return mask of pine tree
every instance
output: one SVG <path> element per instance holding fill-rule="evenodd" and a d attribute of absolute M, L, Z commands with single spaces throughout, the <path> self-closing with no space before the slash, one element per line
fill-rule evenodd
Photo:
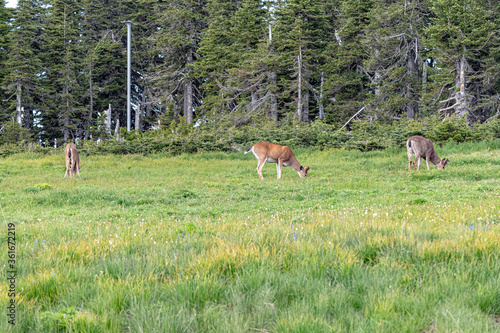
<path fill-rule="evenodd" d="M 363 70 L 363 65 L 368 53 L 363 42 L 366 30 L 370 22 L 369 14 L 373 5 L 371 0 L 336 0 L 328 3 L 327 16 L 333 36 L 329 41 L 325 55 L 326 59 L 324 68 L 325 76 L 325 100 L 329 102 L 325 106 L 326 118 L 328 122 L 341 125 L 362 107 L 367 97 L 369 90 L 369 81 Z"/>
<path fill-rule="evenodd" d="M 485 103 L 492 96 L 482 96 L 483 84 L 488 81 L 495 83 L 498 79 L 498 58 L 494 59 L 493 53 L 498 46 L 498 23 L 495 22 L 496 12 L 498 5 L 488 1 L 478 0 L 430 0 L 432 14 L 431 23 L 425 30 L 427 38 L 426 47 L 433 50 L 432 55 L 436 63 L 437 68 L 433 77 L 435 89 L 433 99 L 438 101 L 438 111 L 446 114 L 454 113 L 461 117 L 466 117 L 469 125 L 483 118 L 484 113 L 489 114 L 485 108 Z"/>
<path fill-rule="evenodd" d="M 8 37 L 10 41 L 7 58 L 4 63 L 5 75 L 3 83 L 3 88 L 8 98 L 7 104 L 8 108 L 3 116 L 2 122 L 8 119 L 14 114 L 17 122 L 35 134 L 36 129 L 34 127 L 35 118 L 41 105 L 42 87 L 40 83 L 40 73 L 43 73 L 42 63 L 40 57 L 44 42 L 42 26 L 44 22 L 46 3 L 42 0 L 19 0 L 17 7 L 14 11 L 14 19 L 12 23 L 13 28 L 9 32 Z"/>
<path fill-rule="evenodd" d="M 419 71 L 423 63 L 421 54 L 423 47 L 421 35 L 427 13 L 425 1 L 396 0 L 388 2 L 384 0 L 376 0 L 369 14 L 371 20 L 363 43 L 371 56 L 364 61 L 364 72 L 370 80 L 372 96 L 371 103 L 378 116 L 386 117 L 390 119 L 404 112 L 410 120 L 419 114 L 419 100 L 421 91 Z"/>
<path fill-rule="evenodd" d="M 84 95 L 85 85 L 80 74 L 83 69 L 84 48 L 81 38 L 82 33 L 81 28 L 83 20 L 83 9 L 80 1 L 60 0 L 53 0 L 47 20 L 45 31 L 47 38 L 43 60 L 46 68 L 46 74 L 43 79 L 44 85 L 47 90 L 47 94 L 44 98 L 45 103 L 42 121 L 44 128 L 43 138 L 50 140 L 62 138 L 65 143 L 70 138 L 74 140 L 79 137 L 83 128 L 84 107 L 82 101 Z"/>
<path fill-rule="evenodd" d="M 146 75 L 146 81 L 151 93 L 157 95 L 151 102 L 157 105 L 170 105 L 172 119 L 179 120 L 179 114 L 183 114 L 186 122 L 191 123 L 194 119 L 193 109 L 201 103 L 202 97 L 199 87 L 199 82 L 195 76 L 192 67 L 198 56 L 197 52 L 203 31 L 206 27 L 206 14 L 205 10 L 206 0 L 179 0 L 166 3 L 159 2 L 154 8 L 155 31 L 150 40 L 153 44 L 151 61 L 151 65 Z"/>
<path fill-rule="evenodd" d="M 310 94 L 318 94 L 318 84 L 322 71 L 317 69 L 321 66 L 323 53 L 325 53 L 328 28 L 324 2 L 315 0 L 291 0 L 286 2 L 278 9 L 275 39 L 276 47 L 281 64 L 280 73 L 281 84 L 283 85 L 283 97 L 288 104 L 294 106 L 296 119 L 300 122 L 306 123 L 310 120 L 311 104 Z"/>
<path fill-rule="evenodd" d="M 11 42 L 9 34 L 11 27 L 8 23 L 12 17 L 12 11 L 5 7 L 5 0 L 0 0 L 0 84 L 3 84 L 5 82 L 6 76 L 9 71 L 6 63 L 8 58 Z M 0 110 L 0 125 L 8 116 L 9 112 L 5 112 L 5 110 Z M 9 97 L 5 93 L 4 89 L 1 90 L 0 95 L 1 100 L 5 100 Z"/>

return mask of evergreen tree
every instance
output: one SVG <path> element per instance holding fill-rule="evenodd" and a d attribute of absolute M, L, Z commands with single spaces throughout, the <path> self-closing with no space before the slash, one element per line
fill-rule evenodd
<path fill-rule="evenodd" d="M 312 0 L 288 0 L 280 7 L 277 13 L 278 21 L 276 25 L 275 42 L 280 61 L 280 80 L 283 87 L 283 92 L 282 96 L 286 104 L 294 106 L 296 119 L 300 122 L 305 123 L 309 121 L 313 103 L 309 97 L 313 94 L 318 94 L 318 82 L 320 82 L 322 57 L 326 48 L 328 37 L 328 28 L 325 10 L 324 1 Z"/>
<path fill-rule="evenodd" d="M 432 50 L 432 55 L 436 63 L 437 70 L 432 78 L 434 82 L 434 91 L 433 99 L 439 101 L 437 105 L 440 112 L 447 114 L 454 113 L 462 117 L 466 116 L 469 125 L 481 119 L 490 114 L 491 107 L 488 107 L 488 101 L 491 101 L 491 96 L 483 96 L 483 84 L 488 82 L 497 82 L 499 75 L 498 60 L 494 54 L 498 48 L 498 24 L 495 20 L 498 5 L 493 2 L 482 0 L 430 0 L 432 14 L 431 23 L 425 30 L 427 38 L 426 47 Z M 489 89 L 493 87 L 488 83 Z"/>
<path fill-rule="evenodd" d="M 84 107 L 82 97 L 84 96 L 85 86 L 80 74 L 83 69 L 84 48 L 82 40 L 83 9 L 81 1 L 59 0 L 53 0 L 50 9 L 45 27 L 45 32 L 47 36 L 47 41 L 44 51 L 43 58 L 46 74 L 42 79 L 47 90 L 47 94 L 44 98 L 44 107 L 42 119 L 44 130 L 42 137 L 49 141 L 62 138 L 66 142 L 70 138 L 74 140 L 79 137 L 83 128 Z"/>
<path fill-rule="evenodd" d="M 3 86 L 8 72 L 8 68 L 6 64 L 8 58 L 11 41 L 10 42 L 9 30 L 12 28 L 9 24 L 12 17 L 12 11 L 5 7 L 5 0 L 0 0 L 0 82 Z M 7 118 L 10 112 L 4 110 L 0 110 L 0 124 Z M 1 89 L 0 96 L 1 100 L 5 100 L 9 97 L 5 93 L 5 89 Z"/>
<path fill-rule="evenodd" d="M 17 7 L 14 11 L 14 19 L 12 22 L 12 28 L 7 36 L 10 41 L 8 49 L 8 55 L 4 65 L 5 77 L 3 81 L 3 88 L 7 97 L 6 109 L 2 116 L 2 122 L 8 120 L 14 113 L 16 121 L 35 135 L 36 129 L 34 126 L 41 105 L 42 91 L 40 76 L 43 72 L 42 63 L 40 57 L 44 42 L 43 35 L 43 28 L 46 4 L 43 0 L 19 0 Z"/>
<path fill-rule="evenodd" d="M 419 109 L 419 98 L 421 91 L 419 70 L 423 63 L 421 54 L 423 47 L 421 35 L 427 13 L 425 1 L 409 0 L 396 0 L 390 1 L 376 0 L 369 14 L 371 20 L 363 43 L 371 56 L 364 61 L 364 71 L 370 81 L 372 96 L 371 103 L 379 116 L 391 118 L 404 112 L 408 118 L 412 119 L 418 115 Z"/>
<path fill-rule="evenodd" d="M 342 125 L 348 119 L 361 109 L 367 97 L 369 90 L 369 81 L 363 70 L 364 61 L 368 58 L 366 48 L 363 42 L 366 30 L 370 22 L 369 14 L 372 7 L 372 0 L 335 0 L 328 3 L 327 12 L 327 17 L 330 24 L 330 29 L 334 35 L 329 41 L 326 56 L 326 63 L 324 67 L 325 75 L 325 100 L 329 102 L 325 106 L 326 118 L 328 122 Z"/>
<path fill-rule="evenodd" d="M 156 105 L 168 105 L 169 117 L 177 121 L 182 113 L 186 122 L 191 123 L 194 119 L 193 109 L 202 102 L 202 95 L 199 88 L 200 84 L 191 67 L 198 57 L 197 52 L 203 31 L 206 27 L 206 14 L 205 10 L 206 0 L 177 0 L 167 3 L 160 2 L 155 6 L 154 15 L 155 31 L 151 38 L 153 46 L 151 50 L 152 56 L 149 57 L 151 65 L 146 75 L 146 83 L 150 89 L 149 93 L 155 97 L 150 97 L 152 103 Z"/>

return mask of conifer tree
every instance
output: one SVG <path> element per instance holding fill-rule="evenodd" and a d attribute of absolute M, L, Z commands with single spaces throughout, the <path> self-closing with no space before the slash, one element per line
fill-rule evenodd
<path fill-rule="evenodd" d="M 421 35 L 427 13 L 425 1 L 402 0 L 386 1 L 375 0 L 369 15 L 370 22 L 363 42 L 369 54 L 368 58 L 364 60 L 364 71 L 370 81 L 371 93 L 371 103 L 377 115 L 390 119 L 403 113 L 411 120 L 418 115 L 419 105 L 419 98 L 421 90 L 419 71 L 423 63 L 421 54 L 423 47 Z"/>
<path fill-rule="evenodd" d="M 329 39 L 324 69 L 325 75 L 325 100 L 329 102 L 325 104 L 326 118 L 328 122 L 342 124 L 357 112 L 363 105 L 369 91 L 369 81 L 363 70 L 364 61 L 368 58 L 366 47 L 362 42 L 365 38 L 365 32 L 370 22 L 369 15 L 372 5 L 372 0 L 336 0 L 328 3 L 327 17 L 333 37 Z"/>
<path fill-rule="evenodd" d="M 439 101 L 436 105 L 439 112 L 447 114 L 453 113 L 466 118 L 469 125 L 489 114 L 488 100 L 491 102 L 491 96 L 486 96 L 482 93 L 485 82 L 491 90 L 491 82 L 497 82 L 499 77 L 498 64 L 498 54 L 494 55 L 498 48 L 498 18 L 495 22 L 499 5 L 494 2 L 479 0 L 430 0 L 432 15 L 431 24 L 424 30 L 427 38 L 426 47 L 432 50 L 432 55 L 435 60 L 438 69 L 434 71 L 435 75 L 431 78 L 434 82 L 434 92 L 433 99 Z"/>
<path fill-rule="evenodd" d="M 14 19 L 12 22 L 12 28 L 7 35 L 10 42 L 8 49 L 8 56 L 4 63 L 5 77 L 3 83 L 3 88 L 5 92 L 7 101 L 2 121 L 7 120 L 13 113 L 17 122 L 35 134 L 34 121 L 38 114 L 41 105 L 42 91 L 40 76 L 43 72 L 42 63 L 40 57 L 44 43 L 44 37 L 42 27 L 44 23 L 46 4 L 43 0 L 19 0 L 18 4 L 14 12 Z"/>
<path fill-rule="evenodd" d="M 325 12 L 324 2 L 315 0 L 291 0 L 286 2 L 278 9 L 277 16 L 278 20 L 276 27 L 275 41 L 281 65 L 280 71 L 283 88 L 283 99 L 295 108 L 295 115 L 298 122 L 307 123 L 310 119 L 310 113 L 312 109 L 310 96 L 319 90 L 317 84 L 320 73 L 318 66 L 325 51 L 328 28 Z"/>
<path fill-rule="evenodd" d="M 80 74 L 83 69 L 84 48 L 81 38 L 82 33 L 81 29 L 83 21 L 83 10 L 81 1 L 59 0 L 53 0 L 45 27 L 45 32 L 47 36 L 47 41 L 43 55 L 46 71 L 43 81 L 48 93 L 44 98 L 45 104 L 42 119 L 44 130 L 43 136 L 49 141 L 62 138 L 65 143 L 70 138 L 74 140 L 79 137 L 83 128 L 82 120 L 84 112 L 83 100 L 85 85 Z"/>
<path fill-rule="evenodd" d="M 206 0 L 178 0 L 167 3 L 160 2 L 155 5 L 154 14 L 155 31 L 149 39 L 153 46 L 150 53 L 151 65 L 146 75 L 146 82 L 150 89 L 150 93 L 156 95 L 151 102 L 157 105 L 170 105 L 172 119 L 178 120 L 179 114 L 183 114 L 186 122 L 191 123 L 194 119 L 193 109 L 201 103 L 202 98 L 199 83 L 191 67 L 198 57 L 197 52 L 203 31 L 206 27 L 206 14 L 205 10 Z"/>
<path fill-rule="evenodd" d="M 8 24 L 12 16 L 12 11 L 5 7 L 5 0 L 0 0 L 0 84 L 4 83 L 6 76 L 8 72 L 8 67 L 6 66 L 6 62 L 8 58 L 10 46 L 11 42 L 10 41 L 9 31 L 12 27 Z M 0 125 L 5 119 L 8 115 L 5 109 L 0 111 Z M 0 96 L 1 100 L 5 100 L 9 97 L 5 93 L 5 89 L 1 89 Z"/>

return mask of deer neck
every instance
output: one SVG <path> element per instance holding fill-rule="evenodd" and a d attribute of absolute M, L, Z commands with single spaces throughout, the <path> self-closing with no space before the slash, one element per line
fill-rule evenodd
<path fill-rule="evenodd" d="M 293 168 L 295 171 L 299 172 L 300 170 L 301 165 L 295 157 L 296 156 L 293 156 L 287 161 L 289 166 Z"/>
<path fill-rule="evenodd" d="M 435 165 L 437 165 L 441 160 L 438 156 L 436 152 L 435 151 L 434 149 L 431 153 L 430 161 Z"/>

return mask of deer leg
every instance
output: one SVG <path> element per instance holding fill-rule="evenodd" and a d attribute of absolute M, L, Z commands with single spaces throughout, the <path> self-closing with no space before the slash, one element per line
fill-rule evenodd
<path fill-rule="evenodd" d="M 407 156 L 408 156 L 409 164 L 408 171 L 411 171 L 412 158 L 413 156 L 412 152 L 408 151 Z"/>
<path fill-rule="evenodd" d="M 66 160 L 66 171 L 64 177 L 65 178 L 67 177 L 70 170 L 70 161 L 68 160 Z"/>
<path fill-rule="evenodd" d="M 277 163 L 276 167 L 277 165 L 277 179 L 281 179 L 282 168 L 282 164 L 280 159 L 278 159 Z"/>
<path fill-rule="evenodd" d="M 418 171 L 420 166 L 421 161 L 421 157 L 419 155 L 418 158 L 418 166 L 416 164 L 415 166 L 416 167 L 415 170 Z M 416 163 L 417 164 L 417 155 L 415 159 L 415 165 Z"/>
<path fill-rule="evenodd" d="M 79 162 L 76 166 L 77 173 L 80 178 L 81 178 L 80 172 L 79 171 L 80 167 L 79 166 Z"/>
<path fill-rule="evenodd" d="M 261 171 L 263 166 L 265 163 L 266 159 L 265 158 L 261 160 L 259 160 L 257 168 L 257 173 L 258 171 L 259 178 L 263 180 L 263 178 L 262 171 Z"/>
<path fill-rule="evenodd" d="M 429 163 L 429 158 L 426 158 L 427 169 L 430 170 Z"/>

